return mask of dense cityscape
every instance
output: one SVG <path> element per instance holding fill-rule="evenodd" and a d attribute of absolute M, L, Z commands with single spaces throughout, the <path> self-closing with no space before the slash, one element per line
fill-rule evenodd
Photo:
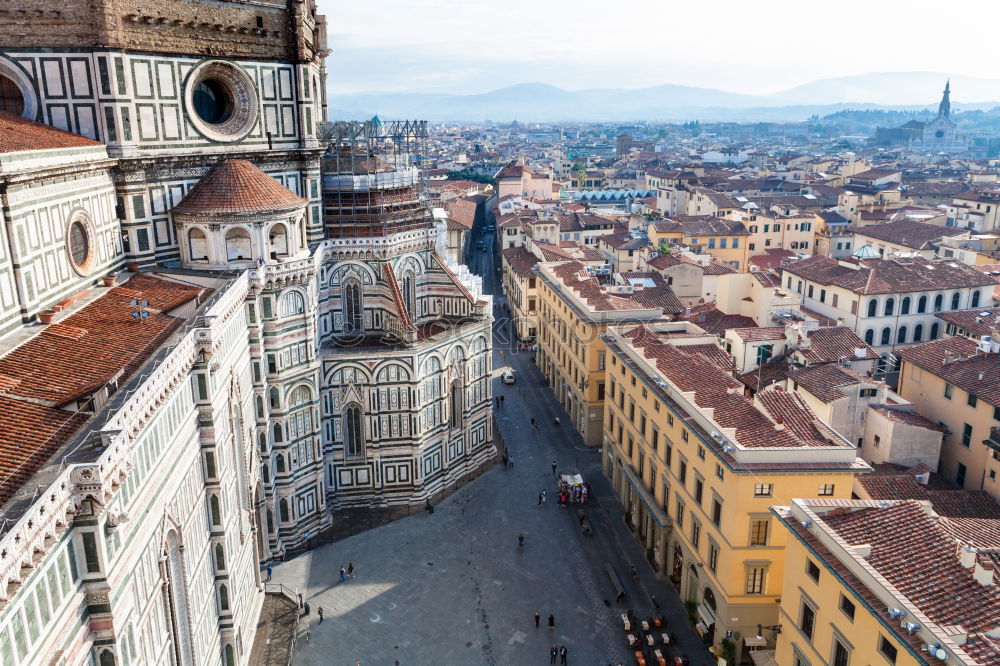
<path fill-rule="evenodd" d="M 0 666 L 578 664 L 813 666 L 1000 664 L 1000 104 L 952 102 L 964 93 L 944 74 L 921 106 L 769 111 L 756 120 L 717 108 L 701 118 L 605 120 L 606 110 L 566 109 L 564 122 L 528 101 L 508 120 L 445 122 L 371 110 L 340 116 L 326 18 L 314 2 L 172 0 L 149 5 L 117 0 L 91 5 L 26 0 L 24 8 L 0 10 L 0 531 Z"/>

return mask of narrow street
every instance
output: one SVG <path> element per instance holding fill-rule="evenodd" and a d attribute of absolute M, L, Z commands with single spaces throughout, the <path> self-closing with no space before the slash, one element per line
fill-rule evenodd
<path fill-rule="evenodd" d="M 301 621 L 294 663 L 309 665 L 381 665 L 424 664 L 435 666 L 465 664 L 508 665 L 547 664 L 552 645 L 567 647 L 569 664 L 636 664 L 619 616 L 631 608 L 641 620 L 653 616 L 657 601 L 675 640 L 663 656 L 685 655 L 697 666 L 715 663 L 686 620 L 684 609 L 672 587 L 656 579 L 622 520 L 622 508 L 600 470 L 600 451 L 586 447 L 570 426 L 553 424 L 556 416 L 569 423 L 530 357 L 510 344 L 501 298 L 497 298 L 494 355 L 494 392 L 505 399 L 496 421 L 514 465 L 508 470 L 500 463 L 438 504 L 433 514 L 414 515 L 322 547 L 275 567 L 273 581 L 301 593 L 313 611 Z M 585 507 L 595 534 L 586 537 L 578 526 L 576 506 L 558 507 L 551 465 L 555 460 L 559 473 L 580 473 L 592 487 L 592 499 Z M 477 238 L 472 240 L 471 268 L 484 277 L 484 289 L 495 294 L 501 290 L 491 241 L 484 252 L 476 248 Z M 625 587 L 626 598 L 619 604 L 604 567 L 612 564 Z M 498 376 L 509 365 L 517 378 L 515 385 L 502 385 Z M 358 576 L 339 582 L 339 568 L 353 564 Z M 518 534 L 526 536 L 524 550 L 517 548 Z M 547 498 L 540 507 L 537 497 L 544 488 Z M 319 606 L 325 610 L 322 625 L 317 616 Z M 548 615 L 554 615 L 554 628 L 547 628 Z M 636 566 L 637 578 L 629 576 L 630 566 Z"/>

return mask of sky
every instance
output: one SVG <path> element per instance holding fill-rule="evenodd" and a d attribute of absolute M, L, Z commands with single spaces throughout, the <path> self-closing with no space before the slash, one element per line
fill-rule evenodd
<path fill-rule="evenodd" d="M 541 82 L 572 90 L 597 87 L 636 88 L 670 83 L 765 95 L 821 78 L 890 71 L 931 71 L 991 78 L 1000 76 L 993 50 L 1000 3 L 984 0 L 886 2 L 877 0 L 836 0 L 824 3 L 801 0 L 499 0 L 382 0 L 372 3 L 355 0 L 317 0 L 327 18 L 330 53 L 327 63 L 332 94 L 383 91 L 479 93 L 522 82 Z"/>

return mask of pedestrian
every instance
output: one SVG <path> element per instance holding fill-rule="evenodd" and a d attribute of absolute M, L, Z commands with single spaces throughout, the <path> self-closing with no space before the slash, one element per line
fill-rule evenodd
<path fill-rule="evenodd" d="M 272 577 L 272 567 L 268 566 L 266 570 L 267 574 L 266 582 L 267 582 L 271 581 Z"/>
<path fill-rule="evenodd" d="M 496 396 L 495 399 L 495 405 L 498 409 L 500 405 L 500 403 L 499 396 Z"/>
<path fill-rule="evenodd" d="M 317 612 L 319 619 L 319 623 L 322 623 L 323 621 L 324 614 L 324 610 L 322 606 L 318 607 Z"/>
<path fill-rule="evenodd" d="M 558 648 L 554 643 L 550 650 L 550 664 L 555 664 L 558 653 Z"/>
<path fill-rule="evenodd" d="M 539 493 L 538 498 L 538 506 L 540 509 L 543 503 L 543 497 L 542 493 Z"/>
<path fill-rule="evenodd" d="M 307 644 L 312 642 L 311 641 L 311 631 L 307 630 L 305 633 L 305 636 Z"/>
<path fill-rule="evenodd" d="M 340 582 L 344 582 L 346 577 L 346 573 L 344 568 L 345 567 L 341 566 L 339 572 L 339 578 Z"/>
<path fill-rule="evenodd" d="M 540 613 L 536 612 L 534 614 L 535 628 L 538 629 L 540 625 L 540 617 L 541 619 Z"/>
<path fill-rule="evenodd" d="M 532 416 L 530 419 L 530 427 L 534 429 L 536 425 L 536 421 L 535 417 Z"/>
<path fill-rule="evenodd" d="M 500 398 L 500 402 L 501 406 L 502 406 L 505 400 L 505 396 L 503 395 L 501 395 Z"/>
<path fill-rule="evenodd" d="M 347 571 L 347 575 L 352 578 L 355 578 L 355 574 L 353 564 L 354 563 L 350 562 L 349 563 Z"/>
<path fill-rule="evenodd" d="M 507 452 L 505 451 L 503 455 L 503 459 L 502 459 L 504 466 L 505 469 L 509 468 L 508 467 L 508 460 L 509 460 Z"/>
<path fill-rule="evenodd" d="M 513 469 L 514 461 L 513 457 L 511 455 L 508 460 L 508 469 Z"/>
<path fill-rule="evenodd" d="M 546 491 L 543 489 L 541 492 L 541 502 L 543 506 L 546 501 L 547 497 L 546 496 Z"/>
<path fill-rule="evenodd" d="M 560 664 L 567 664 L 567 658 L 568 650 L 564 644 L 560 649 L 559 653 L 560 657 Z"/>
<path fill-rule="evenodd" d="M 551 614 L 548 617 L 548 627 L 550 631 L 554 631 L 555 621 L 554 616 L 555 615 Z"/>
<path fill-rule="evenodd" d="M 551 464 L 552 474 L 555 478 L 556 474 L 557 470 L 557 463 L 554 459 Z"/>

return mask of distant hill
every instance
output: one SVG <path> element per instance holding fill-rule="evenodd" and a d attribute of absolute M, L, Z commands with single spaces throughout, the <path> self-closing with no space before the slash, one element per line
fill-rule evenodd
<path fill-rule="evenodd" d="M 706 88 L 668 84 L 639 89 L 595 89 L 569 91 L 543 83 L 524 83 L 484 93 L 464 95 L 439 93 L 374 93 L 333 96 L 330 101 L 334 119 L 364 119 L 376 114 L 384 118 L 419 118 L 431 120 L 506 121 L 517 119 L 529 121 L 594 120 L 709 120 L 776 121 L 803 120 L 814 114 L 824 115 L 844 109 L 899 108 L 935 108 L 947 75 L 933 72 L 899 72 L 870 74 L 816 81 L 770 95 L 747 95 Z M 952 101 L 955 109 L 992 108 L 1000 99 L 1000 80 L 953 76 L 952 81 Z"/>

